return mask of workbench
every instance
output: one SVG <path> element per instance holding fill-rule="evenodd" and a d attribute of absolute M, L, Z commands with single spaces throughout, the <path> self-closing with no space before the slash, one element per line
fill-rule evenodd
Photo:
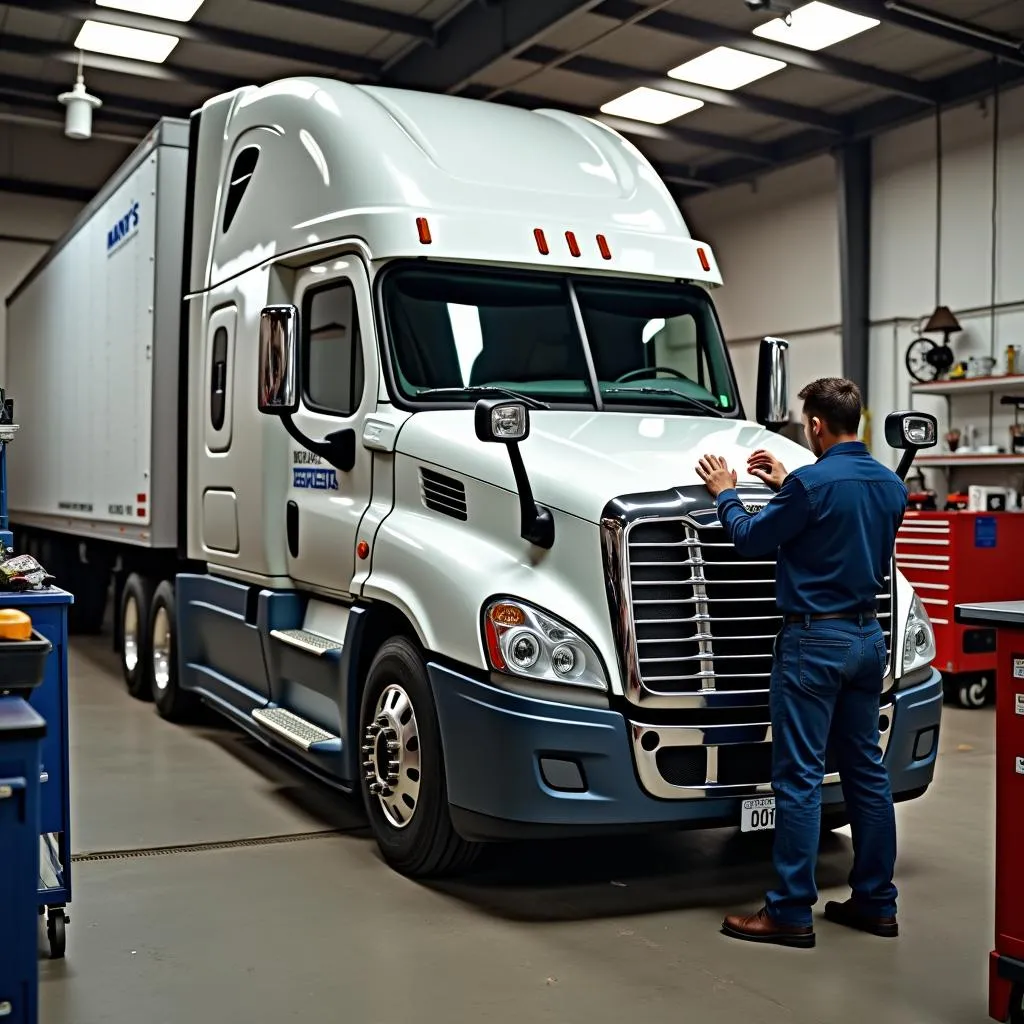
<path fill-rule="evenodd" d="M 1021 857 L 1024 850 L 1024 600 L 956 605 L 956 621 L 971 626 L 996 629 L 997 660 L 1000 683 L 996 695 L 996 740 L 995 949 L 990 953 L 989 1014 L 995 1021 L 1024 1023 L 1024 874 L 1021 870 Z"/>

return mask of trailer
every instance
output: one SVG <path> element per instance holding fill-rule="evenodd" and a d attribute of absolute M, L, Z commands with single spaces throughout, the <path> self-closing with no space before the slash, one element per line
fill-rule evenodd
<path fill-rule="evenodd" d="M 778 617 L 772 561 L 744 562 L 726 540 L 693 464 L 709 446 L 742 468 L 750 451 L 767 447 L 793 468 L 813 456 L 778 433 L 789 417 L 785 341 L 764 339 L 757 423 L 746 417 L 712 297 L 722 279 L 711 247 L 693 237 L 668 189 L 636 148 L 602 123 L 571 114 L 297 77 L 212 98 L 188 122 L 163 121 L 8 302 L 9 389 L 18 399 L 23 436 L 11 458 L 12 518 L 17 536 L 76 594 L 76 629 L 98 629 L 113 580 L 116 637 L 128 690 L 169 719 L 185 719 L 200 700 L 321 780 L 362 797 L 383 855 L 396 869 L 418 877 L 464 871 L 487 841 L 673 827 L 773 828 L 768 682 Z M 920 797 L 933 780 L 942 698 L 931 627 L 922 604 L 894 566 L 879 588 L 878 617 L 889 647 L 878 734 L 897 799 Z M 827 826 L 846 822 L 839 777 L 828 765 L 823 794 Z M 771 497 L 758 480 L 741 479 L 740 494 L 753 509 Z M 894 419 L 894 442 L 911 452 L 923 435 Z"/>

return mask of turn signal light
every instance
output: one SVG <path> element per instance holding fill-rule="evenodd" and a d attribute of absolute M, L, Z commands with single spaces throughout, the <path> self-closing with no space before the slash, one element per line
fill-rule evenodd
<path fill-rule="evenodd" d="M 514 604 L 500 603 L 493 607 L 490 613 L 490 618 L 495 624 L 506 628 L 523 625 L 526 620 L 525 612 Z"/>
<path fill-rule="evenodd" d="M 420 242 L 425 245 L 431 244 L 432 238 L 430 228 L 427 219 L 423 217 L 419 217 L 416 222 Z"/>
<path fill-rule="evenodd" d="M 706 252 L 703 247 L 698 247 L 696 251 L 702 268 L 706 272 L 710 272 L 711 267 L 709 259 Z"/>

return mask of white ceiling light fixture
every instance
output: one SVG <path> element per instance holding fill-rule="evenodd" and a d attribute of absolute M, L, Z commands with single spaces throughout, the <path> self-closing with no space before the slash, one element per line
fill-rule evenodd
<path fill-rule="evenodd" d="M 192 19 L 205 0 L 96 0 L 97 6 L 175 21 L 187 22 Z"/>
<path fill-rule="evenodd" d="M 84 83 L 82 54 L 79 50 L 78 72 L 75 85 L 71 91 L 60 94 L 58 100 L 65 108 L 65 133 L 67 137 L 77 140 L 91 139 L 93 111 L 103 105 L 99 98 L 88 93 Z"/>
<path fill-rule="evenodd" d="M 654 124 L 664 124 L 704 106 L 702 101 L 647 87 L 639 87 L 602 105 L 600 109 L 604 113 Z"/>
<path fill-rule="evenodd" d="M 817 51 L 843 41 L 879 25 L 880 20 L 846 11 L 816 0 L 794 10 L 788 18 L 777 18 L 753 29 L 753 35 L 812 51 Z"/>
<path fill-rule="evenodd" d="M 674 79 L 726 90 L 734 90 L 751 83 L 786 67 L 785 62 L 723 46 L 719 46 L 669 71 L 668 76 Z"/>
<path fill-rule="evenodd" d="M 164 63 L 179 41 L 178 37 L 170 35 L 106 24 L 89 20 L 85 22 L 74 44 L 79 49 L 154 63 Z"/>

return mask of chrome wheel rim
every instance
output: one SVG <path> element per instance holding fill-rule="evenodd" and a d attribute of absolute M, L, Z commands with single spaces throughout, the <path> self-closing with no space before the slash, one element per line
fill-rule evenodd
<path fill-rule="evenodd" d="M 170 617 L 165 607 L 159 607 L 154 617 L 152 642 L 153 674 L 154 683 L 159 690 L 166 690 L 169 684 L 170 676 L 171 642 L 172 644 Z"/>
<path fill-rule="evenodd" d="M 418 805 L 421 780 L 421 756 L 418 726 L 411 699 L 399 684 L 388 685 L 378 700 L 372 723 L 365 729 L 363 751 L 364 776 L 371 797 L 375 797 L 385 818 L 393 828 L 402 829 L 410 825 Z"/>
<path fill-rule="evenodd" d="M 139 613 L 138 604 L 134 596 L 129 596 L 125 602 L 123 617 L 123 655 L 124 665 L 128 673 L 134 673 L 137 667 L 139 658 Z"/>

